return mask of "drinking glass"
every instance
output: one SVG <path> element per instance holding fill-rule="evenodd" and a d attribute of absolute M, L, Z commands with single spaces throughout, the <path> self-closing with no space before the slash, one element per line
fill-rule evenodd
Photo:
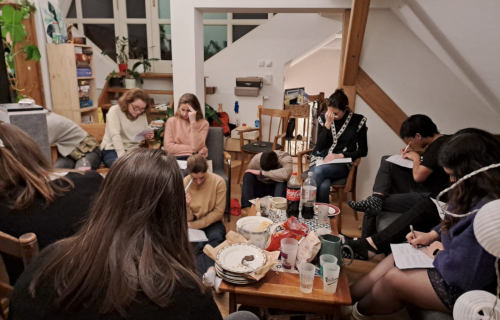
<path fill-rule="evenodd" d="M 300 267 L 299 274 L 300 272 L 300 290 L 304 293 L 311 293 L 312 291 L 314 281 L 315 267 L 313 264 L 309 263 L 302 263 Z"/>

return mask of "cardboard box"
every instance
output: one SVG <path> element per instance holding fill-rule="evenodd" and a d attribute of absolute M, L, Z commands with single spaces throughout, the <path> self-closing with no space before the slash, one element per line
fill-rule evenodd
<path fill-rule="evenodd" d="M 246 96 L 255 97 L 259 96 L 260 87 L 235 87 L 234 90 L 234 94 L 237 96 Z"/>

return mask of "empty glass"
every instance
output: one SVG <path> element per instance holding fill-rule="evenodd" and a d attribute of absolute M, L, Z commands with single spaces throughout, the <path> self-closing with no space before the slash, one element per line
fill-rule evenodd
<path fill-rule="evenodd" d="M 280 249 L 281 253 L 282 265 L 284 269 L 292 269 L 295 267 L 296 257 L 298 249 L 298 242 L 296 239 L 290 238 L 285 238 L 281 240 L 281 245 Z"/>
<path fill-rule="evenodd" d="M 304 293 L 311 293 L 312 291 L 314 281 L 315 267 L 313 264 L 309 263 L 302 263 L 300 267 L 299 274 L 300 272 L 300 290 Z"/>

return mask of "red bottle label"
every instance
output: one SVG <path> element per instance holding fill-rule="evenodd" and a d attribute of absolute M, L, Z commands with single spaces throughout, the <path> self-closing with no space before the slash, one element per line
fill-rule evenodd
<path fill-rule="evenodd" d="M 286 199 L 289 201 L 300 201 L 300 189 L 288 189 L 287 187 L 286 195 Z"/>

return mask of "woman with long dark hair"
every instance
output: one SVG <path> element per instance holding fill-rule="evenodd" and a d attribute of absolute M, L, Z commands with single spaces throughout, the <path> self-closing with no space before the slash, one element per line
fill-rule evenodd
<path fill-rule="evenodd" d="M 32 232 L 37 235 L 38 244 L 41 249 L 63 238 L 73 235 L 81 225 L 81 221 L 86 217 L 89 206 L 97 192 L 102 180 L 101 176 L 95 172 L 70 172 L 54 169 L 42 153 L 37 145 L 24 131 L 13 125 L 0 122 L 0 230 L 13 236 L 18 237 L 25 233 Z M 11 283 L 15 282 L 24 269 L 23 264 L 21 260 L 6 254 L 2 254 Z"/>
<path fill-rule="evenodd" d="M 196 95 L 189 93 L 185 93 L 180 97 L 175 115 L 169 118 L 165 124 L 164 145 L 165 152 L 176 157 L 180 160 L 186 160 L 190 155 L 200 153 L 205 159 L 208 155 L 208 150 L 205 143 L 209 127 L 209 123 L 204 118 L 200 103 Z"/>
<path fill-rule="evenodd" d="M 481 247 L 474 236 L 473 224 L 475 213 L 459 219 L 450 218 L 447 214 L 442 223 L 429 233 L 416 232 L 414 237 L 410 232 L 406 237 L 412 245 L 427 245 L 435 255 L 433 269 L 411 269 L 401 270 L 394 266 L 392 254 L 378 264 L 374 270 L 351 287 L 352 299 L 357 302 L 353 310 L 353 318 L 358 319 L 366 319 L 366 315 L 374 315 L 398 313 L 407 303 L 426 309 L 450 313 L 457 298 L 466 291 L 475 290 L 484 290 L 494 293 L 496 287 L 495 258 Z M 490 133 L 477 129 L 464 129 L 455 134 L 441 150 L 439 160 L 453 182 L 478 169 L 494 164 L 500 163 L 500 143 Z M 490 201 L 500 198 L 500 168 L 496 167 L 477 174 L 462 182 L 449 192 L 448 210 L 455 214 L 464 215 Z"/>
<path fill-rule="evenodd" d="M 136 149 L 119 158 L 108 173 L 87 221 L 75 236 L 60 241 L 43 252 L 21 277 L 16 285 L 11 305 L 10 318 L 14 320 L 21 319 L 115 319 L 119 318 L 136 319 L 222 319 L 209 290 L 205 290 L 195 272 L 195 263 L 188 238 L 185 196 L 181 172 L 174 158 L 166 155 L 163 151 Z"/>

